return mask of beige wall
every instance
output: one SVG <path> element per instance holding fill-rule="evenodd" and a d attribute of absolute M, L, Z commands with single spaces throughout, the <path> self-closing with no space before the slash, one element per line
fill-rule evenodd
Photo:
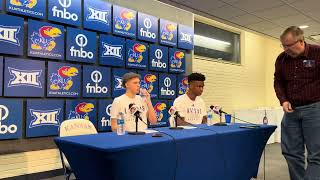
<path fill-rule="evenodd" d="M 218 104 L 224 107 L 225 110 L 231 112 L 238 109 L 254 108 L 268 106 L 278 106 L 278 102 L 275 96 L 273 88 L 273 81 L 274 63 L 275 59 L 281 51 L 278 40 L 266 36 L 235 28 L 220 23 L 203 17 L 196 16 L 195 19 L 212 25 L 239 33 L 241 38 L 241 65 L 226 63 L 212 59 L 209 60 L 204 58 L 195 56 L 192 67 L 194 72 L 201 72 L 205 74 L 207 78 L 205 89 L 203 96 L 207 104 Z"/>

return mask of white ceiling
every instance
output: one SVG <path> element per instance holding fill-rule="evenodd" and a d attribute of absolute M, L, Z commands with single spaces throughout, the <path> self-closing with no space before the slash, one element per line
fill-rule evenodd
<path fill-rule="evenodd" d="M 307 38 L 311 35 L 315 35 L 320 34 L 320 0 L 162 0 L 162 1 L 186 10 L 198 11 L 233 23 L 250 29 L 262 33 L 278 38 L 283 30 L 287 27 L 293 25 L 307 25 L 311 27 L 304 29 L 306 38 Z"/>

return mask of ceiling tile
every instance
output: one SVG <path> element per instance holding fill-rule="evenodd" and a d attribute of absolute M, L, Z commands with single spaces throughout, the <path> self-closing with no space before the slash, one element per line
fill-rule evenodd
<path fill-rule="evenodd" d="M 233 17 L 239 16 L 247 13 L 241 10 L 228 5 L 227 5 L 216 9 L 214 9 L 207 12 L 211 14 L 214 16 L 218 17 L 222 19 L 229 19 Z"/>
<path fill-rule="evenodd" d="M 259 32 L 263 32 L 262 33 L 266 30 L 273 29 L 277 27 L 278 27 L 278 26 L 274 24 L 267 21 L 262 21 L 262 22 L 251 24 L 246 26 L 249 28 L 255 30 Z"/>
<path fill-rule="evenodd" d="M 284 27 L 292 26 L 293 25 L 297 26 L 304 25 L 308 25 L 308 21 L 309 22 L 313 20 L 308 17 L 302 14 L 300 14 L 298 15 L 283 17 L 281 17 L 277 19 L 273 19 L 272 22 L 273 22 L 280 25 Z"/>
<path fill-rule="evenodd" d="M 278 0 L 242 0 L 234 3 L 232 5 L 241 9 L 243 9 L 247 11 L 247 12 L 251 12 L 258 11 L 275 7 L 282 5 L 284 5 L 284 3 Z"/>
<path fill-rule="evenodd" d="M 267 9 L 261 11 L 253 12 L 253 14 L 257 15 L 257 16 L 272 20 L 275 19 L 277 19 L 281 17 L 291 16 L 295 15 L 299 15 L 300 13 L 298 11 L 291 7 L 287 5 L 283 5 L 278 7 Z"/>
<path fill-rule="evenodd" d="M 246 14 L 242 15 L 228 19 L 231 21 L 236 24 L 238 24 L 244 26 L 250 24 L 257 23 L 263 21 L 263 19 L 257 17 L 250 14 Z"/>
<path fill-rule="evenodd" d="M 226 5 L 226 4 L 218 0 L 188 0 L 182 3 L 185 5 L 196 9 L 197 9 L 201 11 L 206 11 L 218 8 Z"/>

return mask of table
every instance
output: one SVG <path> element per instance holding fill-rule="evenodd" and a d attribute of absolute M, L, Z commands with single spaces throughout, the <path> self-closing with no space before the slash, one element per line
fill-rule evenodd
<path fill-rule="evenodd" d="M 61 137 L 55 138 L 55 142 L 60 150 L 65 154 L 71 166 L 74 170 L 77 178 L 84 179 L 131 180 L 208 180 L 247 180 L 257 175 L 260 158 L 267 140 L 277 127 L 275 126 L 264 126 L 254 129 L 241 129 L 239 124 L 235 124 L 225 127 L 200 125 L 195 129 L 171 130 L 168 128 L 157 128 L 155 129 L 163 133 L 163 137 L 158 138 L 152 137 L 150 133 L 143 136 L 129 136 L 131 135 L 118 136 L 114 133 L 102 133 L 94 135 L 88 135 L 69 137 Z"/>

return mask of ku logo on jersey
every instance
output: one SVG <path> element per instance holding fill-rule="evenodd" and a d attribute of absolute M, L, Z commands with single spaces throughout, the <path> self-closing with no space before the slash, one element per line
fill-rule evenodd
<path fill-rule="evenodd" d="M 42 71 L 43 70 L 22 70 L 9 67 L 8 66 L 9 75 L 13 77 L 9 80 L 8 87 L 21 86 L 29 86 L 38 88 L 42 88 L 41 83 L 39 79 L 41 75 Z"/>
<path fill-rule="evenodd" d="M 61 110 L 60 108 L 58 109 L 45 111 L 39 110 L 30 109 L 30 113 L 33 118 L 34 118 L 31 122 L 29 126 L 29 128 L 30 128 L 47 125 L 48 126 L 59 126 L 60 124 L 60 120 L 59 122 L 58 116 Z"/>
<path fill-rule="evenodd" d="M 174 32 L 177 28 L 176 25 L 169 23 L 165 25 L 161 30 L 161 39 L 163 40 L 167 40 L 171 41 L 174 37 Z"/>
<path fill-rule="evenodd" d="M 36 6 L 37 2 L 37 0 L 10 0 L 10 4 L 13 5 L 21 7 L 25 7 L 31 9 L 35 6 Z"/>
<path fill-rule="evenodd" d="M 123 59 L 122 52 L 121 54 L 123 47 L 123 45 L 111 45 L 107 43 L 103 42 L 102 42 L 104 50 L 102 56 L 103 57 L 112 57 L 120 59 Z"/>
<path fill-rule="evenodd" d="M 140 63 L 143 59 L 143 57 L 142 52 L 143 54 L 146 50 L 146 46 L 142 44 L 137 43 L 132 47 L 133 48 L 129 50 L 128 54 L 129 58 L 128 57 L 128 62 L 135 62 Z"/>
<path fill-rule="evenodd" d="M 79 72 L 77 68 L 69 66 L 64 66 L 60 68 L 59 68 L 57 73 L 52 73 L 50 80 L 51 83 L 50 88 L 52 90 L 69 90 L 72 86 L 73 84 L 72 77 L 77 76 Z"/>
<path fill-rule="evenodd" d="M 176 51 L 173 56 L 170 57 L 170 64 L 171 68 L 180 68 L 182 65 L 182 59 L 183 59 L 185 55 L 184 52 L 178 51 Z"/>
<path fill-rule="evenodd" d="M 135 14 L 133 12 L 123 9 L 120 13 L 120 15 L 115 18 L 115 28 L 119 30 L 122 30 L 129 31 L 131 27 L 132 26 L 131 21 L 132 20 L 135 18 Z"/>
<path fill-rule="evenodd" d="M 18 38 L 17 37 L 17 36 L 20 31 L 21 27 L 19 26 L 4 26 L 0 25 L 0 41 L 12 44 L 18 46 L 20 46 L 20 42 Z"/>
<path fill-rule="evenodd" d="M 35 50 L 43 50 L 52 51 L 56 46 L 55 38 L 60 37 L 62 33 L 62 31 L 58 28 L 50 26 L 44 26 L 40 28 L 38 32 L 33 32 L 33 34 L 31 36 L 31 42 L 32 40 L 31 48 Z"/>
<path fill-rule="evenodd" d="M 80 103 L 76 106 L 74 111 L 70 111 L 68 119 L 83 119 L 87 120 L 91 119 L 89 117 L 89 113 L 95 108 L 93 104 L 91 103 L 81 102 L 83 103 Z"/>
<path fill-rule="evenodd" d="M 161 121 L 162 120 L 164 116 L 163 112 L 166 108 L 167 107 L 165 103 L 157 103 L 154 107 L 154 108 L 156 112 L 156 116 L 158 121 Z"/>
<path fill-rule="evenodd" d="M 103 23 L 107 25 L 109 25 L 110 24 L 108 20 L 108 16 L 110 12 L 108 11 L 106 11 L 94 8 L 89 6 L 88 8 L 89 14 L 86 18 L 87 21 L 95 21 Z"/>
<path fill-rule="evenodd" d="M 153 83 L 157 80 L 157 77 L 155 75 L 151 74 L 146 74 L 148 75 L 145 75 L 143 80 L 141 82 L 141 87 L 145 89 L 150 93 L 153 91 L 154 87 Z"/>
<path fill-rule="evenodd" d="M 188 89 L 188 79 L 189 78 L 185 77 L 180 81 L 182 82 L 179 82 L 179 94 L 182 95 L 186 93 Z"/>

